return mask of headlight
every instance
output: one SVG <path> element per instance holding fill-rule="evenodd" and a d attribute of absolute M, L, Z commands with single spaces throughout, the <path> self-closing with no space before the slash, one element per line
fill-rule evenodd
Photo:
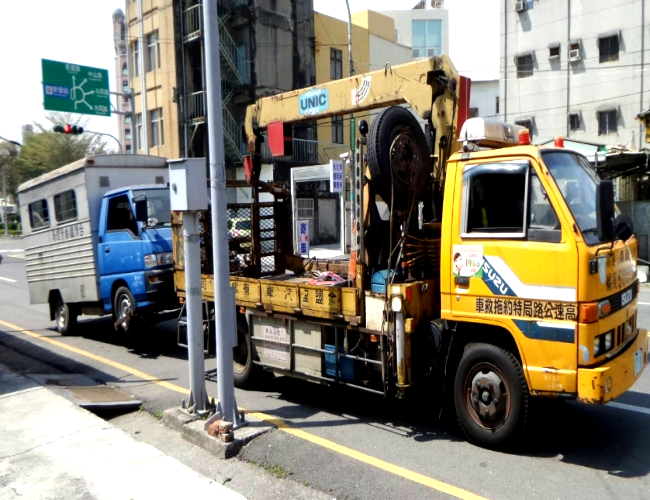
<path fill-rule="evenodd" d="M 164 252 L 166 253 L 151 254 L 145 255 L 144 258 L 145 267 L 150 268 L 160 266 L 173 264 L 173 252 Z"/>
<path fill-rule="evenodd" d="M 400 312 L 402 309 L 402 301 L 401 297 L 397 296 L 391 299 L 391 308 L 393 312 Z"/>
<path fill-rule="evenodd" d="M 158 262 L 157 257 L 155 254 L 148 254 L 144 256 L 144 261 L 145 267 L 149 268 L 156 267 Z"/>
<path fill-rule="evenodd" d="M 166 252 L 164 253 L 156 254 L 157 256 L 158 261 L 158 265 L 162 266 L 163 265 L 169 265 L 173 264 L 173 253 L 171 252 Z"/>
<path fill-rule="evenodd" d="M 604 346 L 604 351 L 608 351 L 612 348 L 613 334 L 614 333 L 610 332 L 606 334 L 605 333 Z"/>
<path fill-rule="evenodd" d="M 613 337 L 614 333 L 612 329 L 609 332 L 596 336 L 594 340 L 594 358 L 605 353 L 613 348 Z"/>

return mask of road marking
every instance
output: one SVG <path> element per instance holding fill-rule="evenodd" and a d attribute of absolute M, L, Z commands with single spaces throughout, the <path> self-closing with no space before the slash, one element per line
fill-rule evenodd
<path fill-rule="evenodd" d="M 366 454 L 299 429 L 294 428 L 284 420 L 261 412 L 248 411 L 240 407 L 239 409 L 252 416 L 270 423 L 282 431 L 322 447 L 406 479 L 423 485 L 462 500 L 487 500 L 486 498 L 463 489 L 443 482 Z M 159 379 L 134 368 L 45 336 L 39 334 L 4 321 L 0 319 L 0 325 L 77 354 L 111 366 L 148 381 L 152 382 L 165 388 L 189 396 L 190 391 L 182 387 Z"/>
<path fill-rule="evenodd" d="M 615 402 L 611 402 L 607 404 L 607 406 L 629 411 L 631 411 L 648 415 L 650 415 L 650 409 L 633 405 L 631 405 Z"/>
<path fill-rule="evenodd" d="M 646 302 L 638 302 L 639 305 L 650 305 L 650 303 Z"/>
<path fill-rule="evenodd" d="M 11 283 L 15 283 L 16 281 L 16 280 L 8 278 L 7 278 L 0 276 L 0 280 L 2 281 L 6 281 Z"/>

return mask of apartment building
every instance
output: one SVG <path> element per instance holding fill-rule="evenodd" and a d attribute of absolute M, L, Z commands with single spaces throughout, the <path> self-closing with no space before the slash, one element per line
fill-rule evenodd
<path fill-rule="evenodd" d="M 115 89 L 119 92 L 129 92 L 130 88 L 128 65 L 128 50 L 126 19 L 124 12 L 120 9 L 116 9 L 112 14 L 115 57 Z M 128 153 L 132 153 L 132 125 L 130 116 L 123 114 L 116 114 L 118 132 L 117 136 L 122 147 L 123 152 Z M 123 96 L 117 96 L 115 101 L 117 110 L 122 113 L 130 113 L 131 107 L 130 99 Z"/>

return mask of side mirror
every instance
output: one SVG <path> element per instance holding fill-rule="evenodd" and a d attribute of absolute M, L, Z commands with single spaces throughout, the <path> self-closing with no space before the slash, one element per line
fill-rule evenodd
<path fill-rule="evenodd" d="M 135 201 L 135 211 L 136 221 L 141 222 L 146 224 L 148 219 L 148 209 L 147 202 L 146 198 L 142 198 Z"/>
<path fill-rule="evenodd" d="M 613 240 L 615 235 L 614 228 L 615 211 L 614 206 L 614 189 L 612 180 L 601 180 L 598 184 L 596 190 L 596 207 L 597 229 L 598 237 L 600 241 L 609 241 Z"/>
<path fill-rule="evenodd" d="M 617 238 L 625 241 L 629 239 L 634 233 L 633 222 L 630 216 L 626 214 L 619 214 L 615 221 L 615 233 Z"/>

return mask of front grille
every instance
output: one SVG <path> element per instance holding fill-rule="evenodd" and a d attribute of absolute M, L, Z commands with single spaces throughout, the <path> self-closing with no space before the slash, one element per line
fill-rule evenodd
<path fill-rule="evenodd" d="M 616 349 L 622 345 L 632 336 L 633 336 L 636 329 L 637 314 L 635 311 L 634 315 L 629 318 L 613 330 L 614 334 L 614 344 L 613 348 Z"/>
<path fill-rule="evenodd" d="M 623 297 L 626 293 L 626 302 L 625 306 L 632 302 L 637 296 L 638 288 L 638 283 L 636 280 L 632 285 L 624 290 L 613 295 L 608 298 L 611 305 L 611 314 L 619 310 L 623 307 L 622 300 Z M 631 290 L 631 296 L 628 294 Z"/>

